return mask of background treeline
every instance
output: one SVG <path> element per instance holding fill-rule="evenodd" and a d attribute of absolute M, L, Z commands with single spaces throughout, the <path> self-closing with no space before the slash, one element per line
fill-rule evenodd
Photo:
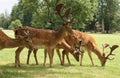
<path fill-rule="evenodd" d="M 72 9 L 70 15 L 70 17 L 74 18 L 74 22 L 73 22 L 72 26 L 74 29 L 78 29 L 84 31 L 97 31 L 109 33 L 116 31 L 120 31 L 120 0 L 19 0 L 18 4 L 16 4 L 12 7 L 12 11 L 9 15 L 7 12 L 0 14 L 0 27 L 6 29 L 12 29 L 19 26 L 24 26 L 26 25 L 38 28 L 54 29 L 58 29 L 63 22 L 60 17 L 56 14 L 55 10 L 55 6 L 59 3 L 64 3 L 64 7 L 62 12 L 64 12 L 67 7 L 71 7 Z"/>

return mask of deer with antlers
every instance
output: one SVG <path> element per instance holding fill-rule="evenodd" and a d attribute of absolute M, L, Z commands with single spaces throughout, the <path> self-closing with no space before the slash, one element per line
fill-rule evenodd
<path fill-rule="evenodd" d="M 57 52 L 58 55 L 62 66 L 63 65 L 63 62 L 61 58 L 61 55 L 59 49 L 63 49 L 66 50 L 67 52 L 70 52 L 74 57 L 76 59 L 76 61 L 79 61 L 79 53 L 74 54 L 73 52 L 75 52 L 76 51 L 76 49 L 73 49 L 74 48 L 74 46 L 77 46 L 81 42 L 81 40 L 79 40 L 76 38 L 76 36 L 73 35 L 69 35 L 70 37 L 68 37 L 71 41 L 76 40 L 76 41 L 74 41 L 74 43 L 72 43 L 72 45 L 69 45 L 70 43 L 68 43 L 64 39 L 62 41 L 57 44 L 55 48 Z M 36 62 L 36 65 L 38 65 L 37 55 L 36 56 L 38 49 L 34 49 L 34 50 L 32 50 L 30 49 L 28 50 L 28 56 L 27 56 L 27 64 L 29 64 L 29 59 L 32 51 L 33 51 L 34 54 L 34 57 Z M 47 52 L 46 49 L 44 49 L 44 63 L 43 64 L 45 66 L 45 63 L 46 63 Z M 17 54 L 19 54 L 24 49 L 24 47 L 20 47 L 16 50 Z M 70 60 L 69 60 L 69 57 L 66 58 L 68 59 L 68 62 L 70 64 Z M 77 50 L 78 52 L 80 52 L 80 50 Z M 50 31 L 53 31 L 53 30 L 50 30 Z M 73 47 L 73 48 L 70 48 Z M 17 35 L 17 34 L 16 35 Z M 18 55 L 19 56 L 19 55 Z"/>
<path fill-rule="evenodd" d="M 109 56 L 114 54 L 111 53 L 118 47 L 118 45 L 114 45 L 111 47 L 110 48 L 110 53 L 109 54 L 105 56 L 104 49 L 109 46 L 106 44 L 103 45 L 103 51 L 100 50 L 97 45 L 95 39 L 91 36 L 85 33 L 81 32 L 77 30 L 73 30 L 73 33 L 76 33 L 78 37 L 82 40 L 81 49 L 79 49 L 83 51 L 81 52 L 81 56 L 80 65 L 82 65 L 82 62 L 84 50 L 87 50 L 89 56 L 93 66 L 94 66 L 93 60 L 91 54 L 91 52 L 95 53 L 98 57 L 100 61 L 101 65 L 101 66 L 105 66 L 105 64 L 108 58 L 109 59 L 110 59 Z M 68 54 L 66 54 L 67 52 L 62 51 L 65 52 L 63 54 L 63 58 L 64 60 L 64 56 Z M 83 47 L 85 49 L 82 50 L 82 49 Z"/>
<path fill-rule="evenodd" d="M 77 61 L 79 61 L 79 53 L 74 53 L 76 54 L 73 53 L 74 51 L 75 50 L 70 47 L 74 47 L 76 51 L 76 52 L 80 52 L 79 47 L 80 49 L 81 43 L 81 39 L 79 39 L 75 33 L 72 34 L 70 34 L 63 39 L 62 41 L 57 44 L 55 48 L 59 57 L 61 64 L 62 65 L 64 65 L 64 59 L 61 59 L 61 55 L 59 49 L 65 49 L 63 50 L 64 52 L 62 53 L 66 54 L 67 59 L 69 64 L 71 64 L 70 61 L 69 56 L 68 58 L 69 53 L 67 52 L 69 52 L 74 56 Z M 36 50 L 33 50 L 34 56 L 36 63 L 37 66 L 38 64 L 38 62 L 36 54 L 38 49 L 34 49 Z M 47 54 L 46 48 L 44 51 L 44 61 L 43 65 L 45 66 Z M 29 64 L 29 60 L 32 50 L 28 50 L 27 63 L 28 64 Z M 20 47 L 17 49 L 21 52 L 22 51 L 24 47 Z M 18 34 L 15 34 L 16 37 Z M 50 30 L 48 31 L 52 31 L 54 30 Z M 63 55 L 62 57 L 64 58 Z M 76 48 L 77 47 L 79 48 Z"/>
<path fill-rule="evenodd" d="M 70 8 L 67 9 L 64 15 L 61 15 L 60 12 L 63 6 L 63 4 L 59 4 L 56 6 L 56 10 L 58 14 L 65 22 L 61 27 L 59 30 L 60 31 L 53 31 L 42 29 L 38 29 L 30 27 L 26 27 L 20 28 L 17 29 L 17 34 L 15 35 L 19 38 L 21 38 L 24 34 L 24 36 L 26 35 L 26 31 L 28 31 L 32 34 L 29 36 L 31 38 L 33 46 L 37 49 L 42 48 L 44 48 L 48 53 L 50 61 L 50 67 L 52 66 L 53 60 L 53 51 L 57 44 L 63 40 L 65 36 L 66 37 L 68 34 L 72 34 L 73 33 L 71 27 L 71 22 L 73 22 L 69 19 L 68 21 L 68 18 L 66 22 L 63 17 L 67 17 L 67 19 L 70 12 Z M 16 65 L 20 66 L 19 55 L 21 51 L 21 49 L 17 49 L 16 52 L 16 57 L 17 57 L 16 59 L 19 63 Z"/>

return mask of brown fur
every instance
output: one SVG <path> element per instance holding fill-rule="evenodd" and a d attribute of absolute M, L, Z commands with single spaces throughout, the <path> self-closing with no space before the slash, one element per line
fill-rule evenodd
<path fill-rule="evenodd" d="M 58 54 L 61 64 L 64 65 L 64 59 L 61 59 L 61 57 L 59 49 L 61 49 L 61 48 L 65 50 L 66 52 L 70 52 L 75 58 L 78 62 L 79 60 L 79 53 L 74 54 L 73 51 L 75 50 L 73 49 L 75 46 L 75 45 L 79 45 L 79 42 L 82 40 L 78 38 L 74 32 L 74 34 L 66 36 L 65 39 L 64 39 L 60 42 L 57 44 L 55 48 Z M 28 52 L 27 63 L 28 65 L 29 63 L 29 58 L 32 51 L 29 50 Z M 36 53 L 36 49 L 35 51 L 33 51 L 36 62 L 37 65 L 38 63 Z M 45 65 L 46 61 L 46 55 L 47 57 L 46 52 L 45 50 L 44 62 L 43 65 Z M 66 55 L 67 57 L 68 63 L 71 64 L 69 59 L 68 55 Z M 50 31 L 53 32 L 53 30 Z M 64 53 L 67 54 L 69 53 Z M 74 47 L 72 48 L 70 47 Z M 70 46 L 69 47 L 69 45 L 70 45 Z M 62 55 L 62 57 L 63 57 L 63 56 Z"/>
<path fill-rule="evenodd" d="M 50 61 L 50 66 L 52 66 L 53 60 L 53 50 L 59 42 L 63 40 L 63 38 L 72 32 L 70 22 L 65 23 L 62 27 L 61 27 L 59 31 L 53 31 L 40 29 L 36 29 L 31 27 L 25 27 L 16 29 L 18 30 L 18 31 L 16 35 L 17 36 L 19 37 L 20 36 L 26 35 L 22 33 L 24 33 L 24 31 L 29 31 L 31 33 L 30 38 L 31 36 L 33 46 L 37 49 L 39 48 L 43 48 L 46 49 L 49 55 Z"/>
<path fill-rule="evenodd" d="M 0 31 L 0 49 L 8 48 L 12 48 L 16 47 L 25 46 L 29 47 L 29 44 L 28 46 L 26 42 L 25 41 L 25 40 L 18 39 L 14 39 L 9 37 L 1 30 Z"/>
<path fill-rule="evenodd" d="M 87 50 L 89 56 L 93 66 L 94 66 L 93 60 L 91 54 L 91 52 L 95 53 L 98 57 L 100 61 L 102 67 L 103 66 L 104 66 L 106 61 L 104 52 L 101 51 L 98 47 L 94 38 L 91 36 L 83 32 L 77 31 L 79 30 L 75 30 L 73 31 L 75 35 L 76 34 L 82 41 L 82 45 L 84 49 L 83 51 L 82 49 L 83 53 L 85 49 L 86 51 Z M 80 65 L 82 65 L 82 61 L 83 55 L 82 53 L 81 56 Z M 64 52 L 63 54 L 65 54 Z"/>

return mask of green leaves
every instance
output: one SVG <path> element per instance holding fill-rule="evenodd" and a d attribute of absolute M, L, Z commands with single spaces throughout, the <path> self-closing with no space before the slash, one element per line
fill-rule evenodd
<path fill-rule="evenodd" d="M 12 21 L 9 27 L 11 29 L 13 29 L 17 27 L 22 26 L 21 21 L 18 19 L 14 20 L 16 21 Z"/>

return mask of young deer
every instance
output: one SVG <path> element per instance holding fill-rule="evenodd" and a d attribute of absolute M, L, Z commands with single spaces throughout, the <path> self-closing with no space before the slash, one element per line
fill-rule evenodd
<path fill-rule="evenodd" d="M 42 48 L 46 49 L 47 53 L 48 51 L 50 62 L 50 67 L 52 66 L 53 60 L 53 51 L 57 44 L 64 39 L 64 36 L 65 38 L 68 34 L 72 34 L 71 24 L 71 20 L 67 20 L 67 21 L 64 20 L 62 14 L 61 16 L 60 11 L 63 6 L 63 4 L 60 4 L 56 6 L 56 10 L 60 16 L 65 22 L 61 27 L 59 30 L 60 31 L 51 31 L 43 29 L 38 29 L 30 27 L 25 27 L 16 29 L 20 32 L 17 34 L 17 37 L 22 37 L 23 35 L 24 34 L 25 35 L 27 35 L 23 32 L 29 31 L 31 34 L 29 37 L 31 38 L 33 46 L 37 49 Z M 64 16 L 66 16 L 68 19 L 69 11 L 70 13 L 70 8 L 68 8 L 65 13 Z M 20 65 L 19 56 L 16 56 L 19 58 L 15 58 L 18 60 L 19 63 L 17 64 Z M 20 50 L 16 51 L 16 55 L 19 55 L 20 51 L 18 51 Z M 23 33 L 23 34 L 19 34 L 22 33 Z"/>
<path fill-rule="evenodd" d="M 111 53 L 118 47 L 118 45 L 114 45 L 111 47 L 110 48 L 110 53 L 109 54 L 105 56 L 105 55 L 104 51 L 101 51 L 98 47 L 94 38 L 91 36 L 85 33 L 81 32 L 77 30 L 73 30 L 73 33 L 77 33 L 76 34 L 82 41 L 82 47 L 86 50 L 87 50 L 89 56 L 93 66 L 94 66 L 93 60 L 91 54 L 91 52 L 94 52 L 98 57 L 100 61 L 101 65 L 101 66 L 105 66 L 105 64 L 107 60 L 108 58 L 109 60 L 109 56 L 114 54 Z M 82 52 L 81 56 L 80 65 L 82 65 L 82 61 L 84 50 L 80 49 L 81 50 L 82 50 L 81 54 Z M 63 57 L 64 57 L 65 53 L 67 53 L 68 52 L 63 52 Z M 68 38 L 68 40 L 69 40 L 69 39 Z M 66 54 L 66 55 L 67 55 L 68 54 Z M 64 59 L 64 58 L 63 58 L 63 59 Z"/>

